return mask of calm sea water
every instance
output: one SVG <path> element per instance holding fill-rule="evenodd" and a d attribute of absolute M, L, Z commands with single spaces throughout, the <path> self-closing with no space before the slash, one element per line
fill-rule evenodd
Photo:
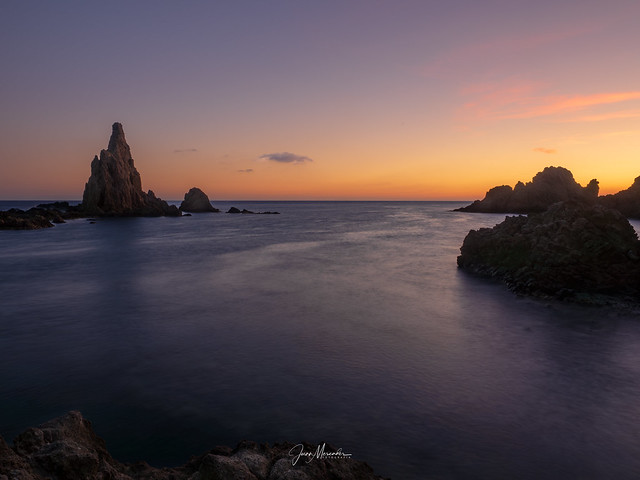
<path fill-rule="evenodd" d="M 219 444 L 234 445 L 240 440 L 329 442 L 373 466 L 377 473 L 397 479 L 634 479 L 640 477 L 640 321 L 632 314 L 517 298 L 500 285 L 470 276 L 456 269 L 456 257 L 468 229 L 497 224 L 504 216 L 451 212 L 462 203 L 323 202 L 269 203 L 219 202 L 217 206 L 281 211 L 281 215 L 198 214 L 181 218 L 104 219 L 92 224 L 80 219 L 42 231 L 0 231 L 0 431 L 8 440 L 24 429 L 76 408 L 91 420 L 115 457 L 124 462 L 143 458 L 155 465 L 176 465 Z M 31 206 L 0 201 L 0 209 Z"/>

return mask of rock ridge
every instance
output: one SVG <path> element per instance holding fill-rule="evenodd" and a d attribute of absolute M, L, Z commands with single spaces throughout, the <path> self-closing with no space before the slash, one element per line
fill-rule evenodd
<path fill-rule="evenodd" d="M 506 185 L 493 187 L 486 193 L 484 200 L 477 200 L 467 206 L 455 210 L 457 211 L 487 213 L 522 213 L 543 212 L 554 203 L 572 200 L 591 204 L 597 201 L 599 188 L 597 179 L 591 180 L 587 186 L 583 187 L 575 181 L 572 173 L 564 167 L 548 166 L 534 176 L 531 182 L 524 183 L 520 181 L 513 187 Z"/>
<path fill-rule="evenodd" d="M 192 457 L 186 464 L 173 468 L 155 468 L 142 461 L 132 464 L 121 464 L 110 455 L 103 440 L 97 436 L 88 420 L 84 419 L 80 412 L 72 411 L 60 417 L 45 423 L 36 428 L 30 428 L 16 437 L 11 448 L 0 436 L 0 480 L 168 480 L 383 480 L 365 462 L 338 456 L 339 451 L 329 445 L 323 444 L 327 456 L 309 461 L 305 458 L 293 465 L 292 460 L 301 448 L 312 453 L 316 450 L 313 445 L 284 443 L 271 446 L 248 441 L 241 442 L 233 449 L 226 447 L 217 447 L 202 455 Z"/>

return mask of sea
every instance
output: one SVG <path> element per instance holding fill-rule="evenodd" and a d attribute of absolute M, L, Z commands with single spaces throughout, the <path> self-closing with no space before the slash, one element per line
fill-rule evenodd
<path fill-rule="evenodd" d="M 494 226 L 506 215 L 453 212 L 466 202 L 213 202 L 223 212 L 232 206 L 257 211 L 278 211 L 281 215 L 196 214 L 179 218 L 116 218 L 80 219 L 36 231 L 0 231 L 0 434 L 9 441 L 19 432 L 74 409 L 82 412 L 119 462 L 145 460 L 154 466 L 176 466 L 219 445 L 234 446 L 241 441 L 329 444 L 370 465 L 378 475 L 396 480 L 452 479 L 640 479 L 640 312 L 578 305 L 519 297 L 498 282 L 476 277 L 456 268 L 456 258 L 468 230 Z M 27 208 L 40 202 L 3 202 L 0 209 Z"/>

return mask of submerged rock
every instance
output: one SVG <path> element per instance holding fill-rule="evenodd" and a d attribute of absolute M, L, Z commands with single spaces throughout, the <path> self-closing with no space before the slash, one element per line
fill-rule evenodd
<path fill-rule="evenodd" d="M 507 217 L 504 221 L 494 227 L 471 230 L 464 240 L 457 262 L 459 267 L 471 272 L 501 279 L 514 291 L 534 295 L 593 302 L 595 297 L 588 295 L 600 295 L 638 299 L 640 292 L 640 243 L 634 229 L 620 212 L 597 205 L 588 205 L 577 202 L 562 202 L 553 205 L 543 213 L 526 216 Z"/>
<path fill-rule="evenodd" d="M 554 203 L 572 200 L 593 204 L 597 201 L 599 188 L 597 180 L 591 180 L 587 186 L 583 187 L 575 181 L 571 172 L 563 167 L 548 167 L 534 176 L 531 182 L 526 183 L 518 182 L 513 189 L 507 185 L 494 187 L 487 192 L 483 200 L 477 200 L 468 206 L 457 209 L 457 211 L 491 213 L 523 213 L 542 212 Z"/>
<path fill-rule="evenodd" d="M 150 189 L 146 194 L 142 189 L 140 175 L 134 165 L 129 146 L 126 141 L 122 125 L 115 122 L 112 127 L 112 132 L 107 149 L 100 152 L 100 157 L 95 156 L 91 164 L 91 175 L 86 184 L 80 208 L 88 215 L 131 216 L 180 216 L 180 211 L 174 206 L 170 206 L 164 201 L 156 197 Z"/>
<path fill-rule="evenodd" d="M 354 459 L 329 445 L 314 446 L 307 444 L 276 444 L 272 446 L 244 441 L 235 448 L 217 447 L 203 455 L 193 457 L 183 466 L 172 468 L 155 468 L 143 462 L 132 464 L 121 464 L 110 455 L 103 440 L 95 434 L 90 422 L 78 412 L 69 412 L 64 416 L 27 430 L 15 438 L 11 449 L 0 436 L 0 479 L 43 480 L 51 478 L 69 480 L 102 480 L 106 479 L 125 480 L 203 480 L 222 479 L 265 480 L 295 479 L 306 480 L 381 480 L 366 463 Z"/>
<path fill-rule="evenodd" d="M 193 187 L 185 194 L 184 199 L 179 208 L 181 211 L 194 213 L 211 212 L 219 212 L 220 210 L 213 207 L 207 195 L 200 189 L 196 187 Z"/>

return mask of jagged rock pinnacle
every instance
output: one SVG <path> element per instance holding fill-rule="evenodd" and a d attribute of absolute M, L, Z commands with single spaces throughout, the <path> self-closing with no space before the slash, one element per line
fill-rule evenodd
<path fill-rule="evenodd" d="M 112 131 L 107 150 L 102 150 L 99 157 L 95 156 L 91 164 L 91 175 L 85 187 L 82 205 L 83 210 L 87 213 L 93 215 L 159 216 L 164 215 L 181 215 L 175 206 L 170 206 L 150 193 L 143 192 L 140 175 L 134 165 L 129 146 L 126 141 L 122 124 L 115 122 L 112 127 Z"/>

